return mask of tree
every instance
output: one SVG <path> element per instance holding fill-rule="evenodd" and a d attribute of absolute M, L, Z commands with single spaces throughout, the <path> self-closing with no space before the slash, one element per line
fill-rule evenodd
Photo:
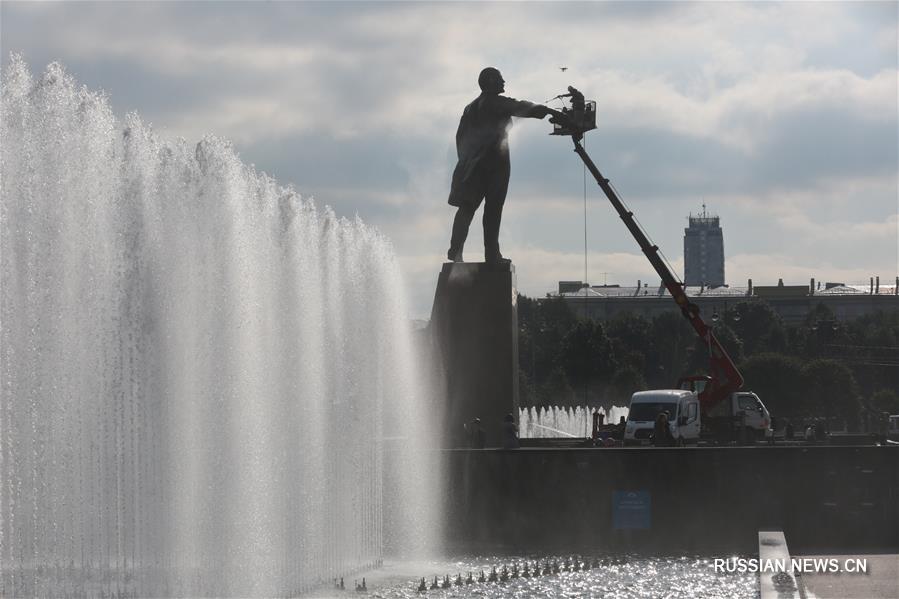
<path fill-rule="evenodd" d="M 803 376 L 805 380 L 809 406 L 814 409 L 813 415 L 841 418 L 852 424 L 856 424 L 861 406 L 859 400 L 856 383 L 851 371 L 846 365 L 838 361 L 826 359 L 816 359 L 806 363 L 803 369 Z"/>
<path fill-rule="evenodd" d="M 845 340 L 845 333 L 830 308 L 818 302 L 808 313 L 803 324 L 792 336 L 795 344 L 793 351 L 798 355 L 808 358 L 828 357 L 830 351 L 829 346 L 835 344 L 841 340 Z"/>
<path fill-rule="evenodd" d="M 606 325 L 606 333 L 612 343 L 612 352 L 619 369 L 629 366 L 641 373 L 641 379 L 645 379 L 647 375 L 647 369 L 651 363 L 657 368 L 658 360 L 652 329 L 652 323 L 645 318 L 626 312 L 618 315 Z"/>
<path fill-rule="evenodd" d="M 773 353 L 761 353 L 746 359 L 742 365 L 741 371 L 745 380 L 743 389 L 756 392 L 774 416 L 795 418 L 808 416 L 811 409 L 810 403 L 806 401 L 808 396 L 804 387 L 802 362 L 794 357 Z"/>
<path fill-rule="evenodd" d="M 627 312 L 619 314 L 607 323 L 606 334 L 611 339 L 617 339 L 626 351 L 638 351 L 645 354 L 650 352 L 653 343 L 652 324 L 648 319 Z"/>
<path fill-rule="evenodd" d="M 651 387 L 671 388 L 687 371 L 687 357 L 688 349 L 693 347 L 696 336 L 690 325 L 679 312 L 670 311 L 661 313 L 652 319 L 651 334 L 656 351 L 650 356 L 646 366 L 647 380 Z"/>
<path fill-rule="evenodd" d="M 613 405 L 628 405 L 630 397 L 633 393 L 647 389 L 646 383 L 641 372 L 635 368 L 630 366 L 626 366 L 616 370 L 611 379 L 608 393 L 606 399 Z"/>
<path fill-rule="evenodd" d="M 576 388 L 584 388 L 606 381 L 614 369 L 614 362 L 611 352 L 611 346 L 601 323 L 591 320 L 580 320 L 563 338 L 560 358 L 561 362 L 569 379 Z"/>
<path fill-rule="evenodd" d="M 808 328 L 812 327 L 815 323 L 823 321 L 831 321 L 835 320 L 835 316 L 832 310 L 827 306 L 819 301 L 808 312 L 804 321 L 804 325 Z"/>
<path fill-rule="evenodd" d="M 728 307 L 722 319 L 712 324 L 716 337 L 746 377 L 745 389 L 757 391 L 776 416 L 812 417 L 821 416 L 845 417 L 852 423 L 862 396 L 892 406 L 892 394 L 899 395 L 899 311 L 872 312 L 853 321 L 838 321 L 831 310 L 822 304 L 814 306 L 803 324 L 786 327 L 766 302 L 755 300 Z M 562 298 L 532 299 L 518 295 L 519 335 L 519 358 L 522 405 L 584 403 L 583 391 L 605 391 L 617 395 L 627 395 L 640 387 L 672 388 L 681 376 L 706 372 L 708 365 L 707 350 L 684 317 L 676 311 L 663 312 L 650 321 L 630 313 L 620 314 L 605 324 L 579 320 Z"/>
<path fill-rule="evenodd" d="M 538 405 L 537 392 L 529 376 L 523 369 L 519 368 L 518 370 L 519 378 L 519 403 L 522 408 L 531 407 Z"/>
<path fill-rule="evenodd" d="M 781 318 L 766 302 L 758 300 L 738 303 L 726 316 L 727 325 L 731 327 L 736 336 L 742 341 L 742 348 L 747 356 L 763 352 L 775 352 L 779 353 L 785 351 L 787 346 L 787 335 Z"/>
<path fill-rule="evenodd" d="M 547 299 L 538 301 L 519 295 L 518 300 L 519 332 L 519 368 L 527 373 L 531 383 L 538 387 L 544 383 L 559 363 L 562 340 L 577 320 L 564 301 L 559 298 Z"/>
<path fill-rule="evenodd" d="M 567 331 L 579 320 L 571 310 L 567 302 L 559 297 L 556 298 L 548 298 L 539 302 L 539 316 L 542 321 L 547 327 L 554 328 L 559 331 Z"/>
<path fill-rule="evenodd" d="M 838 355 L 852 370 L 862 395 L 869 396 L 880 390 L 890 390 L 899 395 L 899 312 L 877 312 L 864 315 L 853 321 L 841 324 L 845 331 L 845 343 L 838 342 L 829 346 L 831 356 Z"/>
<path fill-rule="evenodd" d="M 731 328 L 720 320 L 712 326 L 714 335 L 736 366 L 743 358 L 743 345 L 741 340 Z M 693 374 L 708 373 L 710 361 L 708 344 L 702 339 L 696 338 L 693 347 L 689 363 L 689 371 Z"/>
<path fill-rule="evenodd" d="M 899 414 L 899 394 L 891 389 L 881 389 L 873 394 L 869 400 L 869 404 L 874 411 L 881 412 L 886 412 L 892 415 Z"/>
<path fill-rule="evenodd" d="M 538 406 L 544 407 L 574 405 L 573 391 L 563 368 L 557 367 L 551 371 L 546 379 L 538 388 L 537 396 L 538 400 Z"/>

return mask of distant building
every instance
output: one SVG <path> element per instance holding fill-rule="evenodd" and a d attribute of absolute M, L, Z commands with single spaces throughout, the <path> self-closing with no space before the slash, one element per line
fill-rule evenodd
<path fill-rule="evenodd" d="M 717 287 L 725 285 L 723 234 L 718 216 L 712 216 L 707 213 L 705 204 L 703 204 L 703 212 L 697 216 L 689 215 L 689 225 L 684 231 L 684 281 L 687 286 L 696 286 Z"/>
<path fill-rule="evenodd" d="M 840 283 L 826 283 L 823 287 L 812 279 L 808 285 L 784 285 L 782 281 L 770 286 L 753 286 L 751 279 L 744 287 L 727 287 L 687 286 L 684 291 L 699 308 L 704 318 L 713 320 L 715 315 L 724 315 L 738 303 L 763 301 L 769 304 L 781 317 L 786 324 L 800 324 L 817 304 L 822 304 L 831 309 L 838 321 L 846 321 L 880 310 L 899 311 L 899 277 L 894 284 L 881 285 L 879 278 L 872 277 L 868 285 L 847 285 Z M 678 310 L 668 291 L 661 284 L 651 287 L 641 282 L 636 286 L 621 286 L 615 285 L 589 286 L 577 281 L 560 282 L 559 291 L 546 296 L 562 298 L 576 315 L 602 321 L 612 319 L 621 313 L 627 312 L 650 319 L 664 312 Z"/>
<path fill-rule="evenodd" d="M 577 292 L 581 289 L 590 285 L 583 283 L 580 281 L 559 281 L 559 293 L 566 293 Z"/>

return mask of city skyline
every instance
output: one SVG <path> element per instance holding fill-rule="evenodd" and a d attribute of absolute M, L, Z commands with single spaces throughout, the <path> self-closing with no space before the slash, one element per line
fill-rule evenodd
<path fill-rule="evenodd" d="M 242 159 L 344 217 L 358 216 L 390 237 L 404 270 L 413 317 L 429 315 L 436 279 L 447 248 L 453 212 L 445 203 L 455 159 L 453 141 L 461 110 L 477 93 L 476 73 L 489 64 L 503 71 L 508 96 L 542 102 L 574 84 L 598 102 L 598 130 L 587 136 L 587 149 L 679 274 L 683 274 L 682 223 L 706 202 L 727 226 L 727 282 L 806 283 L 811 279 L 865 284 L 872 275 L 891 282 L 899 269 L 899 221 L 897 205 L 897 7 L 895 3 L 596 3 L 592 4 L 268 3 L 2 3 L 2 67 L 19 52 L 37 75 L 52 61 L 60 61 L 81 84 L 106 91 L 118 117 L 134 110 L 163 137 L 181 136 L 194 143 L 208 133 L 231 140 Z M 515 261 L 520 292 L 541 298 L 562 279 L 629 284 L 655 280 L 653 271 L 590 178 L 586 181 L 588 269 L 584 274 L 584 173 L 567 139 L 548 137 L 549 123 L 517 121 L 511 132 L 512 175 L 501 236 L 503 252 Z M 473 225 L 465 259 L 481 260 L 479 227 Z"/>

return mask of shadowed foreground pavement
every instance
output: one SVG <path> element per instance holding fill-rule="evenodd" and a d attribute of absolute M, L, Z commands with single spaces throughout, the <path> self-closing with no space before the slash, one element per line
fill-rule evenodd
<path fill-rule="evenodd" d="M 808 597 L 816 597 L 820 599 L 857 599 L 894 598 L 899 597 L 899 553 L 883 554 L 819 555 L 804 555 L 798 557 L 821 558 L 836 558 L 843 564 L 846 559 L 867 558 L 868 574 L 830 573 L 808 573 L 801 575 Z"/>

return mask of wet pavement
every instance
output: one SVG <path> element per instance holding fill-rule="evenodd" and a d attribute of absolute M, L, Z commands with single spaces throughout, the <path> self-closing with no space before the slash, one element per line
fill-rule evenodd
<path fill-rule="evenodd" d="M 820 555 L 800 556 L 819 559 L 837 559 L 839 564 L 845 564 L 846 560 L 867 559 L 867 573 L 851 573 L 847 572 L 829 573 L 806 573 L 801 577 L 808 599 L 892 599 L 899 598 L 899 553 L 884 553 L 882 554 Z"/>

